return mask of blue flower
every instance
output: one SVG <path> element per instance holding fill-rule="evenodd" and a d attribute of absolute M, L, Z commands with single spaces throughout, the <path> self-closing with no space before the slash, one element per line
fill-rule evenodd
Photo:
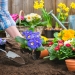
<path fill-rule="evenodd" d="M 39 32 L 35 32 L 32 34 L 36 37 L 39 37 L 40 39 L 40 33 Z"/>
<path fill-rule="evenodd" d="M 40 37 L 39 34 L 39 32 L 34 32 L 30 31 L 26 30 L 28 31 L 24 31 L 23 34 L 25 36 L 26 40 L 28 40 L 32 39 L 36 37 Z"/>
<path fill-rule="evenodd" d="M 37 48 L 41 46 L 42 44 L 42 40 L 39 38 L 35 38 L 35 40 L 37 44 Z"/>
<path fill-rule="evenodd" d="M 41 46 L 42 44 L 42 42 L 39 32 L 33 32 L 29 30 L 26 30 L 28 31 L 24 31 L 22 34 L 26 37 L 25 38 L 27 41 L 27 46 L 33 50 L 34 50 Z"/>
<path fill-rule="evenodd" d="M 2 45 L 6 43 L 6 40 L 3 40 L 1 37 L 0 40 L 0 45 Z"/>
<path fill-rule="evenodd" d="M 41 46 L 42 44 L 41 45 L 42 42 L 40 38 L 36 38 L 29 40 L 27 43 L 27 44 L 30 48 L 35 50 L 37 48 Z"/>
<path fill-rule="evenodd" d="M 37 48 L 37 44 L 35 40 L 36 39 L 32 39 L 28 41 L 27 44 L 32 50 L 35 50 Z"/>
<path fill-rule="evenodd" d="M 27 30 L 23 32 L 22 31 L 22 35 L 26 37 L 27 36 L 33 33 L 31 30 Z"/>

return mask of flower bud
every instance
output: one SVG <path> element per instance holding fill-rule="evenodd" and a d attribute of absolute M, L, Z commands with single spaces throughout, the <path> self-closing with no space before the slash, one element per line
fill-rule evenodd
<path fill-rule="evenodd" d="M 59 48 L 61 47 L 57 46 L 53 49 L 57 51 L 61 49 Z"/>

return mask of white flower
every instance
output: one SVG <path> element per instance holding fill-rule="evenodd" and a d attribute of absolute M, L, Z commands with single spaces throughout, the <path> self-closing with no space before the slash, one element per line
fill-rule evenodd
<path fill-rule="evenodd" d="M 26 15 L 25 18 L 27 22 L 29 22 L 33 20 L 31 16 L 30 15 Z"/>
<path fill-rule="evenodd" d="M 66 44 L 70 44 L 72 41 L 72 40 L 68 40 L 64 42 L 64 47 Z"/>

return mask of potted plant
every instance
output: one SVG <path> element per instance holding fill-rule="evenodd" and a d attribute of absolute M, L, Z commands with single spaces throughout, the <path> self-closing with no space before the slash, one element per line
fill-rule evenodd
<path fill-rule="evenodd" d="M 52 17 L 53 16 L 49 15 L 49 11 L 48 13 L 45 7 L 44 9 L 44 0 L 40 0 L 39 2 L 39 0 L 35 0 L 34 3 L 34 9 L 40 9 L 42 12 L 42 17 L 43 21 L 47 22 L 46 23 L 44 31 L 44 36 L 46 36 L 48 38 L 53 38 L 54 36 L 53 37 L 54 32 L 58 31 L 59 32 L 57 29 L 56 31 L 52 24 Z"/>
<path fill-rule="evenodd" d="M 22 9 L 19 14 L 18 19 L 16 19 L 16 25 L 17 24 L 24 27 L 23 28 L 24 30 L 28 30 L 37 31 L 35 32 L 39 31 L 41 35 L 43 28 L 44 27 L 39 27 L 45 24 L 45 22 L 42 22 L 42 19 L 40 15 L 36 13 L 32 13 L 25 15 L 24 16 L 24 11 Z M 13 17 L 12 15 L 13 18 L 15 21 L 14 17 L 18 17 L 16 16 Z M 39 29 L 38 30 L 38 28 L 39 28 Z"/>
<path fill-rule="evenodd" d="M 66 22 L 67 19 L 69 14 L 69 7 L 65 6 L 67 5 L 63 3 L 59 3 L 57 7 L 57 9 L 56 13 L 57 11 L 56 16 L 58 19 L 59 20 L 63 23 Z M 59 27 L 60 29 L 60 25 L 56 22 L 55 29 L 59 29 L 60 30 Z"/>
<path fill-rule="evenodd" d="M 69 7 L 65 4 L 63 3 L 59 3 L 57 7 L 56 16 L 60 22 L 61 21 L 64 25 L 69 22 L 66 22 L 68 19 L 71 13 L 69 12 L 73 9 L 75 9 L 75 3 L 73 2 L 72 1 Z M 55 29 L 59 29 L 60 27 L 60 26 L 56 21 Z M 69 23 L 69 25 L 70 25 L 70 24 Z"/>
<path fill-rule="evenodd" d="M 31 56 L 35 59 L 40 57 L 40 51 L 44 51 L 42 50 L 47 49 L 42 45 L 45 43 L 47 42 L 43 42 L 45 41 L 40 37 L 39 32 L 33 32 L 30 30 L 26 30 L 28 31 L 25 31 L 22 33 L 24 37 L 25 35 L 25 38 L 22 38 L 18 36 L 14 39 L 21 44 L 21 48 L 23 48 L 24 52 L 27 51 L 31 54 L 33 55 Z M 39 53 L 39 54 L 38 55 L 38 53 Z M 42 43 L 43 43 L 43 44 L 42 44 Z"/>
<path fill-rule="evenodd" d="M 49 54 L 49 56 L 45 57 L 44 58 L 44 59 L 49 58 L 51 60 L 55 60 L 59 62 L 62 60 L 64 60 L 64 63 L 66 59 L 73 59 L 75 56 L 75 30 L 69 29 L 67 30 L 63 30 L 59 33 L 55 33 L 54 36 L 56 37 L 52 40 L 54 41 L 50 41 L 53 43 L 50 43 L 48 48 Z"/>

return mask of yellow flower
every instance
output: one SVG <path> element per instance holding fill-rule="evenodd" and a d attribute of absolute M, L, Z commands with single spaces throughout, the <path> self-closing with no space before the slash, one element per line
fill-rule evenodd
<path fill-rule="evenodd" d="M 66 7 L 64 10 L 67 12 L 69 12 L 69 7 Z"/>
<path fill-rule="evenodd" d="M 34 1 L 34 7 L 33 5 L 34 9 L 37 9 L 45 7 L 44 6 L 44 0 L 40 0 L 40 2 L 37 0 Z"/>
<path fill-rule="evenodd" d="M 45 6 L 41 3 L 40 2 L 39 8 L 43 8 Z"/>
<path fill-rule="evenodd" d="M 58 4 L 57 13 L 57 17 L 61 22 L 65 22 L 68 16 L 69 10 L 69 9 L 64 3 L 60 3 Z"/>
<path fill-rule="evenodd" d="M 60 12 L 60 10 L 61 9 L 57 8 L 57 12 Z"/>
<path fill-rule="evenodd" d="M 62 36 L 61 31 L 59 34 L 58 32 L 58 37 L 61 37 Z"/>
<path fill-rule="evenodd" d="M 38 5 L 39 5 L 38 1 L 35 1 L 34 4 L 34 6 L 32 6 L 36 9 L 40 8 L 39 7 Z"/>
<path fill-rule="evenodd" d="M 59 2 L 58 7 L 62 8 L 63 4 L 64 3 L 60 3 Z"/>
<path fill-rule="evenodd" d="M 42 13 L 41 12 L 42 16 L 42 20 L 44 21 L 44 25 L 49 28 L 52 28 L 52 16 L 50 15 L 49 14 L 44 7 L 44 0 L 34 0 L 34 7 L 33 5 L 34 9 L 41 9 Z"/>
<path fill-rule="evenodd" d="M 75 9 L 75 3 L 73 1 L 70 5 L 71 8 Z"/>
<path fill-rule="evenodd" d="M 45 42 L 48 41 L 48 38 L 44 37 L 46 36 L 41 36 L 42 40 L 43 38 Z"/>
<path fill-rule="evenodd" d="M 62 40 L 66 41 L 70 39 L 75 38 L 75 30 L 69 29 L 67 30 L 63 30 L 58 34 L 59 35 L 57 36 L 62 38 Z"/>
<path fill-rule="evenodd" d="M 68 13 L 65 13 L 65 16 L 68 16 Z"/>

